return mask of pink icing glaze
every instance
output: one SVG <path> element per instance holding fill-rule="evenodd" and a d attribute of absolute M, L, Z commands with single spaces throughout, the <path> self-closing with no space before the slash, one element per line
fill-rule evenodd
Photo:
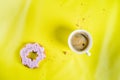
<path fill-rule="evenodd" d="M 45 58 L 44 49 L 45 48 L 41 47 L 38 43 L 28 43 L 28 45 L 27 43 L 25 47 L 21 49 L 20 54 L 20 55 L 22 59 L 22 64 L 23 64 L 29 67 L 29 68 L 33 68 L 38 67 L 39 62 Z M 37 56 L 36 60 L 31 60 L 31 59 L 27 57 L 31 51 L 32 53 L 33 51 L 37 53 L 38 56 Z"/>

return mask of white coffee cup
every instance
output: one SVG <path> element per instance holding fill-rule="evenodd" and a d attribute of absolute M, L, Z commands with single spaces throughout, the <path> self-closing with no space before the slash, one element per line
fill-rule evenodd
<path fill-rule="evenodd" d="M 89 33 L 85 30 L 76 30 L 72 32 L 69 36 L 68 40 L 68 44 L 71 50 L 79 54 L 81 54 L 86 53 L 89 57 L 91 55 L 89 51 L 92 46 L 92 38 L 90 34 L 91 33 Z"/>

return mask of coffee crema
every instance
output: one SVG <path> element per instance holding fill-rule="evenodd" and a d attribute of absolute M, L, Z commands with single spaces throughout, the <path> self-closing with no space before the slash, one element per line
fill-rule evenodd
<path fill-rule="evenodd" d="M 74 34 L 71 39 L 71 43 L 74 49 L 78 51 L 82 51 L 86 49 L 89 43 L 88 36 L 88 35 L 83 32 L 81 33 L 77 32 L 79 33 Z"/>

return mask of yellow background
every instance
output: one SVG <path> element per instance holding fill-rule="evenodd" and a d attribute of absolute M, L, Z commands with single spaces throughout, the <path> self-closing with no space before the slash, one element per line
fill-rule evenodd
<path fill-rule="evenodd" d="M 0 80 L 120 80 L 120 0 L 0 0 Z M 22 65 L 21 60 L 19 54 L 20 49 L 28 42 L 37 42 L 44 46 L 46 54 L 46 58 L 39 64 L 39 68 L 35 69 L 30 69 Z M 80 55 L 75 53 L 70 50 L 67 43 L 67 39 L 69 35 L 72 31 L 77 29 L 84 29 L 91 33 L 93 40 L 93 45 L 90 51 L 92 55 L 89 57 L 84 54 Z"/>

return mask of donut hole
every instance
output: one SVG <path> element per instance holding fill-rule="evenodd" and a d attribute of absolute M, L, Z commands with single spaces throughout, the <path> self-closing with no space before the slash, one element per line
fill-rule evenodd
<path fill-rule="evenodd" d="M 31 59 L 33 61 L 34 59 L 35 61 L 38 56 L 37 52 L 32 51 L 32 53 L 31 51 L 27 57 Z"/>

